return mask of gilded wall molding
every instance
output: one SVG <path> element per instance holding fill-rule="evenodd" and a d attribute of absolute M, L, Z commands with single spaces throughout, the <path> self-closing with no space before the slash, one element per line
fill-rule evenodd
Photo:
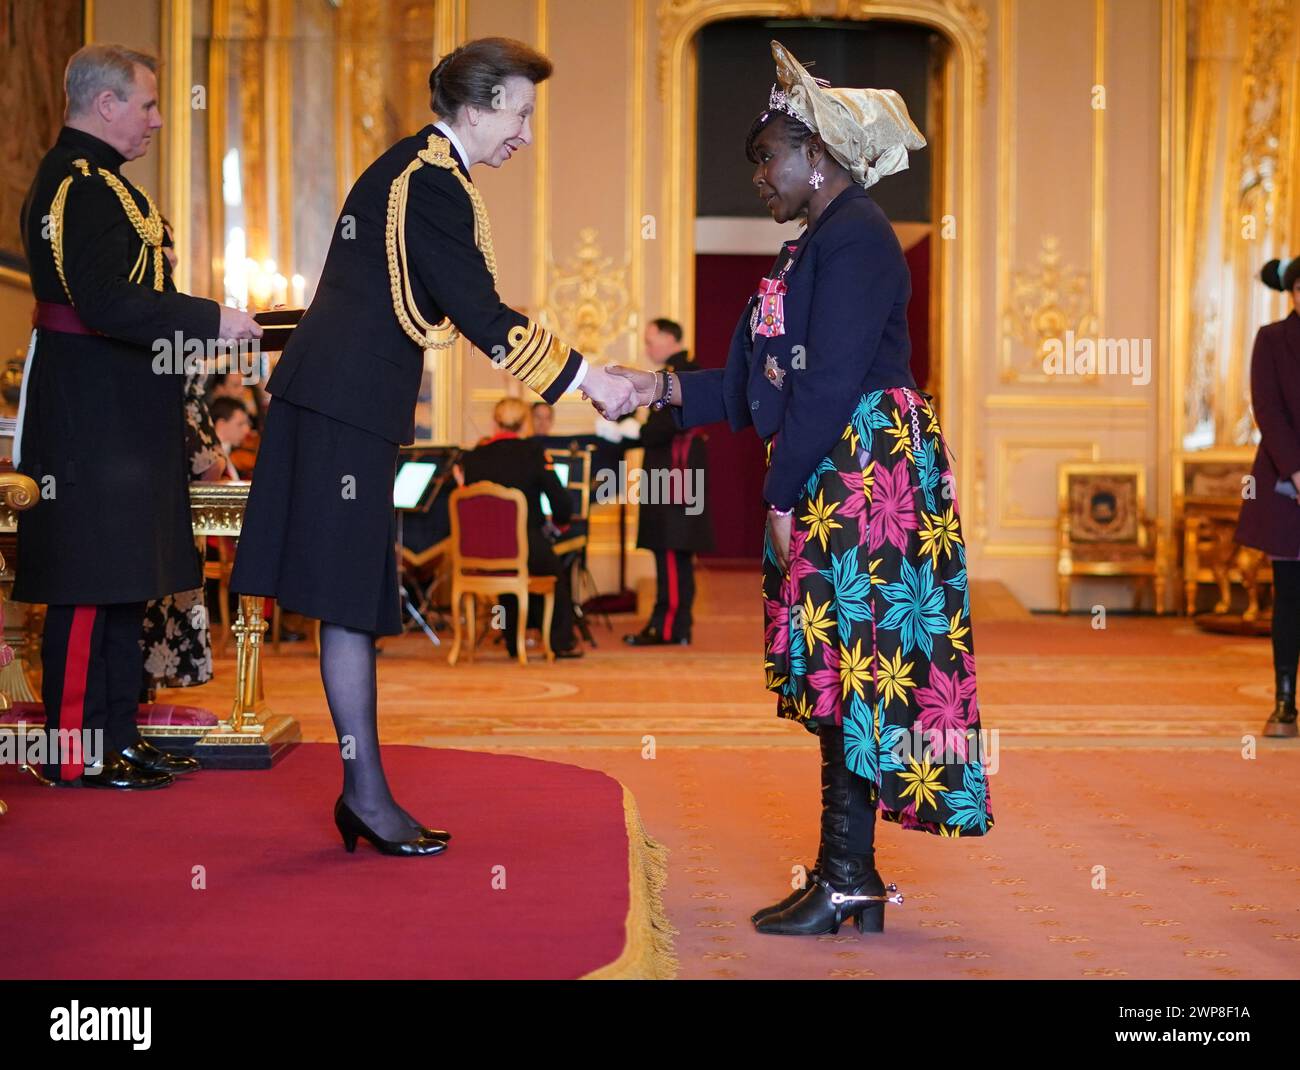
<path fill-rule="evenodd" d="M 868 0 L 777 0 L 753 3 L 717 2 L 713 0 L 659 0 L 658 16 L 660 46 L 657 59 L 657 86 L 661 101 L 666 99 L 669 76 L 674 66 L 671 43 L 688 29 L 688 38 L 709 22 L 727 19 L 757 17 L 786 18 L 815 18 L 864 21 L 876 18 L 897 18 L 896 5 Z M 919 0 L 908 6 L 904 21 L 932 22 L 940 16 L 960 25 L 970 40 L 975 70 L 975 84 L 980 104 L 984 103 L 987 90 L 987 44 L 988 14 L 977 0 Z"/>
<path fill-rule="evenodd" d="M 635 323 L 627 279 L 627 267 L 614 267 L 613 259 L 603 256 L 596 227 L 585 227 L 580 230 L 574 257 L 564 265 L 550 265 L 551 282 L 539 318 L 544 326 L 566 340 L 584 354 L 602 354 Z"/>
<path fill-rule="evenodd" d="M 1001 316 L 1003 359 L 998 370 L 1003 383 L 1046 382 L 1056 379 L 1041 371 L 1034 374 L 1012 368 L 1009 351 L 1012 339 L 1031 351 L 1035 365 L 1040 370 L 1050 342 L 1065 344 L 1067 331 L 1077 338 L 1091 338 L 1097 334 L 1099 325 L 1095 311 L 1092 278 L 1089 272 L 1077 270 L 1063 263 L 1059 240 L 1054 235 L 1043 235 L 1036 268 L 1031 270 L 1011 270 L 1008 282 L 1009 295 Z M 1098 374 L 1068 377 L 1095 383 L 1099 381 Z"/>
<path fill-rule="evenodd" d="M 1051 273 L 1060 269 L 1059 241 L 1052 235 L 1041 235 L 1037 268 L 1016 268 L 1016 150 L 1018 133 L 1014 66 L 1016 57 L 1015 0 L 999 0 L 999 47 L 997 203 L 998 207 L 997 304 L 999 312 L 997 346 L 999 379 L 1004 383 L 1075 386 L 1097 385 L 1097 376 L 1050 377 L 1042 371 L 1041 344 L 1048 336 L 1061 340 L 1067 326 L 1078 336 L 1095 336 L 1103 329 L 1105 282 L 1105 189 L 1106 173 L 1104 108 L 1093 108 L 1091 144 L 1088 271 L 1067 268 L 1059 277 L 1068 281 L 1070 304 L 1078 303 L 1081 294 L 1075 288 L 1081 285 L 1085 295 L 1075 323 L 1065 322 L 1049 285 Z M 1093 85 L 1104 86 L 1106 73 L 1105 44 L 1106 0 L 1093 0 Z M 1041 286 L 1041 305 L 1025 307 L 1021 291 L 1026 284 L 1033 285 L 1036 278 Z M 1029 359 L 1017 361 L 1013 347 L 1017 341 L 1031 350 Z M 1059 320 L 1059 332 L 1044 336 L 1043 327 Z"/>

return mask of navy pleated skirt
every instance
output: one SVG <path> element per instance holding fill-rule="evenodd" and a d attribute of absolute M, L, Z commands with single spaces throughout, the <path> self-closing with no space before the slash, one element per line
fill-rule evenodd
<path fill-rule="evenodd" d="M 283 609 L 328 622 L 384 636 L 402 631 L 396 558 L 396 520 L 392 497 L 398 445 L 359 428 L 279 398 L 271 398 L 230 584 L 234 592 L 275 597 Z"/>

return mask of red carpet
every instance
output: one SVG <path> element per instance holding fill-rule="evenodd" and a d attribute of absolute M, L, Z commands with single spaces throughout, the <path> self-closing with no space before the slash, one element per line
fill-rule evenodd
<path fill-rule="evenodd" d="M 607 965 L 624 953 L 629 897 L 629 844 L 621 784 L 601 772 L 523 757 L 401 746 L 384 748 L 394 792 L 415 816 L 454 833 L 449 850 L 435 858 L 388 858 L 362 841 L 355 855 L 346 855 L 331 818 L 341 774 L 335 746 L 302 744 L 271 772 L 205 771 L 162 791 L 137 793 L 44 788 L 9 765 L 0 772 L 0 795 L 11 809 L 0 821 L 4 860 L 1 974 L 7 978 L 575 978 Z M 193 888 L 199 866 L 207 889 Z"/>

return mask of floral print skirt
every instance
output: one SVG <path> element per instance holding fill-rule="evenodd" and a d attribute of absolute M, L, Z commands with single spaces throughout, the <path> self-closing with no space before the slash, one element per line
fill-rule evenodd
<path fill-rule="evenodd" d="M 819 463 L 794 508 L 788 572 L 782 574 L 769 543 L 765 543 L 763 575 L 766 686 L 778 696 L 778 715 L 800 721 L 813 732 L 828 724 L 843 727 L 847 765 L 872 783 L 871 798 L 882 819 L 943 836 L 983 835 L 993 826 L 979 716 L 965 554 L 949 452 L 928 394 L 901 387 L 862 394 L 837 446 Z"/>

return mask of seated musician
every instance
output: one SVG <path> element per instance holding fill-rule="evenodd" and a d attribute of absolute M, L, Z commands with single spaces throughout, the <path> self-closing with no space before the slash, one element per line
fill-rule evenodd
<path fill-rule="evenodd" d="M 526 403 L 516 398 L 506 398 L 497 403 L 493 415 L 497 433 L 465 455 L 461 462 L 465 484 L 487 481 L 522 490 L 528 507 L 529 572 L 533 575 L 555 575 L 557 580 L 550 639 L 556 657 L 575 658 L 583 655 L 577 648 L 569 571 L 553 551 L 542 499 L 545 494 L 555 525 L 567 525 L 573 513 L 568 492 L 560 482 L 539 442 L 520 435 L 530 413 Z M 518 609 L 515 596 L 503 596 L 502 603 L 506 611 L 505 641 L 511 656 L 515 656 L 515 619 Z M 541 624 L 541 600 L 530 597 L 529 624 Z"/>

